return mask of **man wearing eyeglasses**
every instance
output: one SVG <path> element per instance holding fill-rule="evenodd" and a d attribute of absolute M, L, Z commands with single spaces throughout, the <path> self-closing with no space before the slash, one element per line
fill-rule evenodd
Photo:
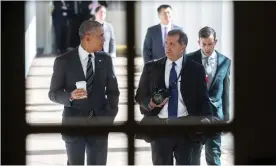
<path fill-rule="evenodd" d="M 111 124 L 113 122 L 118 110 L 119 91 L 116 77 L 114 73 L 111 56 L 104 52 L 97 52 L 102 49 L 104 41 L 103 37 L 104 33 L 103 29 L 100 23 L 96 21 L 87 20 L 82 23 L 79 29 L 79 33 L 81 44 L 73 50 L 55 59 L 49 94 L 49 98 L 54 102 L 64 105 L 62 124 L 89 124 L 98 122 Z M 105 134 L 97 136 L 92 135 L 82 136 L 76 136 L 63 133 L 62 137 L 65 142 L 68 159 L 68 164 L 73 165 L 84 165 L 84 157 L 86 152 L 88 165 L 105 165 L 107 158 L 107 148 L 108 134 Z"/>
<path fill-rule="evenodd" d="M 181 30 L 175 29 L 168 32 L 165 44 L 165 49 L 166 57 L 159 59 L 155 61 L 151 61 L 145 64 L 139 83 L 135 98 L 136 102 L 140 104 L 140 110 L 144 117 L 139 124 L 162 124 L 167 125 L 176 123 L 183 124 L 201 124 L 201 116 L 211 116 L 212 114 L 205 79 L 205 72 L 202 65 L 193 61 L 189 60 L 184 56 L 188 40 L 187 35 Z M 154 165 L 173 165 L 174 157 L 176 161 L 176 165 L 191 165 L 191 153 L 194 146 L 198 146 L 201 140 L 195 136 L 190 135 L 186 132 L 187 136 L 177 136 L 173 135 L 161 136 L 140 136 L 140 138 L 144 139 L 151 144 L 152 154 L 152 161 Z M 179 133 L 185 133 L 182 129 Z M 159 100 L 163 98 L 165 100 Z"/>

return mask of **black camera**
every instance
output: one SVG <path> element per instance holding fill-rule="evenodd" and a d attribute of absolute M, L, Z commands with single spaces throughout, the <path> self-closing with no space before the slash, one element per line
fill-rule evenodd
<path fill-rule="evenodd" d="M 160 89 L 156 91 L 152 96 L 152 102 L 157 105 L 161 104 L 165 99 L 169 97 L 169 90 L 167 89 Z"/>

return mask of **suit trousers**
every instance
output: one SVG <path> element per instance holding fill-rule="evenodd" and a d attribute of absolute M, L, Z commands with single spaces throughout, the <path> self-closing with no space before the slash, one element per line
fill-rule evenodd
<path fill-rule="evenodd" d="M 207 140 L 205 144 L 205 153 L 206 161 L 208 165 L 215 165 L 220 166 L 221 164 L 220 158 L 221 154 L 221 134 L 217 134 L 217 135 L 211 138 L 207 139 Z M 203 146 L 204 145 L 200 145 L 200 146 L 196 148 L 193 150 L 192 159 L 192 165 L 200 165 L 200 159 Z"/>
<path fill-rule="evenodd" d="M 173 161 L 175 157 L 176 165 L 190 165 L 191 163 L 192 155 L 192 151 L 194 148 L 199 146 L 199 144 L 180 136 L 167 136 L 165 137 L 160 137 L 153 139 L 155 140 L 151 142 L 152 155 L 152 159 L 153 165 L 173 165 L 174 161 Z"/>
<path fill-rule="evenodd" d="M 74 137 L 68 136 L 64 137 L 63 135 L 63 139 L 65 142 L 66 150 L 68 159 L 67 164 L 70 165 L 84 165 L 85 156 L 85 152 L 86 152 L 87 160 L 87 165 L 106 165 L 107 158 L 108 144 L 108 135 L 103 135 L 99 136 L 88 136 L 78 137 L 80 136 Z"/>

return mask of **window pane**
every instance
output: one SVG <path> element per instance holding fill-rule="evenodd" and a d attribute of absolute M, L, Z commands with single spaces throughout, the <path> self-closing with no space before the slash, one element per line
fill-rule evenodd
<path fill-rule="evenodd" d="M 235 157 L 234 150 L 234 137 L 231 132 L 227 134 L 222 136 L 221 139 L 221 155 L 220 159 L 221 161 L 221 165 L 224 165 L 229 166 L 234 165 L 234 155 Z M 136 159 L 135 161 L 135 165 L 152 165 L 152 159 L 151 144 L 149 143 L 147 143 L 143 140 L 136 140 L 135 143 L 135 155 Z M 201 156 L 200 159 L 200 165 L 207 165 L 205 156 L 206 158 L 205 151 L 206 153 L 205 145 L 202 150 Z M 168 139 L 166 144 L 169 144 L 172 140 L 173 139 Z M 192 165 L 196 165 L 198 164 L 194 164 Z"/>
<path fill-rule="evenodd" d="M 67 161 L 67 157 L 66 153 L 65 144 L 60 134 L 32 134 L 27 137 L 26 141 L 26 145 L 27 155 L 26 157 L 27 165 L 65 165 Z M 107 165 L 127 165 L 127 136 L 122 133 L 110 133 L 108 139 Z"/>
<path fill-rule="evenodd" d="M 67 9 L 65 13 L 61 13 L 61 3 L 55 1 L 51 2 L 27 2 L 26 5 L 26 29 L 25 44 L 26 52 L 25 56 L 26 68 L 26 121 L 31 124 L 61 124 L 62 120 L 63 104 L 59 104 L 50 100 L 48 96 L 55 58 L 64 53 L 71 51 L 79 46 L 79 39 L 78 32 L 80 24 L 84 21 L 92 17 L 88 10 L 89 5 L 93 6 L 91 10 L 96 8 L 92 4 L 88 4 L 88 1 L 77 4 L 73 1 L 69 2 L 65 2 L 65 6 L 62 7 Z M 110 51 L 113 47 L 106 51 L 107 52 L 116 57 L 113 58 L 114 67 L 120 93 L 119 100 L 119 106 L 117 115 L 115 118 L 115 124 L 121 124 L 127 120 L 127 83 L 126 38 L 125 8 L 123 2 L 107 2 L 104 4 L 101 5 L 107 5 L 105 21 L 114 27 L 112 33 L 109 28 L 105 32 L 105 41 L 112 43 L 112 34 L 114 32 L 115 40 L 115 51 Z M 69 75 L 66 79 L 75 79 L 71 76 L 75 72 L 68 71 Z M 95 69 L 95 73 L 101 72 L 101 65 Z M 69 86 L 74 86 L 76 82 L 81 80 L 76 79 L 76 81 L 71 82 Z M 79 11 L 74 7 L 76 6 L 84 10 Z M 76 74 L 77 76 L 84 74 L 80 72 Z M 73 71 L 78 70 L 73 67 Z M 64 86 L 69 84 L 65 82 Z M 109 108 L 103 108 L 104 111 Z M 87 12 L 85 13 L 77 13 L 79 12 Z M 88 115 L 83 118 L 86 119 Z"/>

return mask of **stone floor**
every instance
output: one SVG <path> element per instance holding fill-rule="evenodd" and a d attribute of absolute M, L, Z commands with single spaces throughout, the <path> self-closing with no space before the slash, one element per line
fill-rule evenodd
<path fill-rule="evenodd" d="M 26 121 L 31 124 L 61 124 L 62 105 L 55 104 L 48 99 L 48 93 L 53 66 L 54 57 L 35 58 L 34 60 L 26 80 L 26 94 L 27 98 L 26 103 Z M 60 134 L 34 134 L 28 136 L 26 140 L 27 142 L 27 155 L 26 157 L 28 165 L 66 165 L 66 156 L 64 143 L 61 138 Z M 108 142 L 109 146 L 107 164 L 113 166 L 117 165 L 120 166 L 127 165 L 127 136 L 123 133 L 110 133 Z M 116 122 L 122 122 L 127 120 L 127 80 L 126 76 L 127 72 L 126 67 L 126 58 L 122 57 L 117 57 L 116 62 L 115 71 L 117 76 L 120 90 L 121 93 L 119 101 L 120 101 L 118 114 L 115 119 Z M 222 137 L 222 157 L 221 155 L 222 165 L 233 165 L 234 157 L 234 152 L 233 148 L 234 142 L 233 137 L 230 133 Z M 149 144 L 148 144 L 143 141 L 136 141 L 135 144 L 136 151 L 135 156 L 136 157 L 135 164 L 138 165 L 152 165 L 151 160 L 151 153 Z M 140 77 L 142 60 L 141 58 L 135 58 L 135 64 L 137 64 L 135 76 L 135 86 L 137 86 Z M 135 107 L 135 119 L 140 121 L 141 117 L 137 104 Z M 202 165 L 206 165 L 204 151 L 203 151 L 201 159 L 202 161 Z"/>

